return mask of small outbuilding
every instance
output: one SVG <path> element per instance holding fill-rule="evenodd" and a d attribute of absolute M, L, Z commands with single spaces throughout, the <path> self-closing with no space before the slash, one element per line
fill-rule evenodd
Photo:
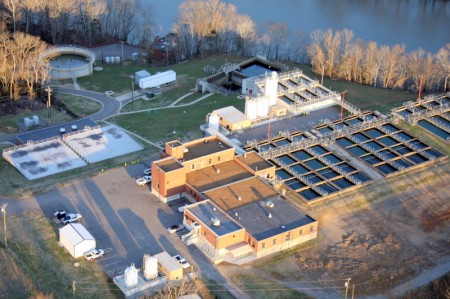
<path fill-rule="evenodd" d="M 139 71 L 135 72 L 135 84 L 138 85 L 139 85 L 140 80 L 144 79 L 145 78 L 150 77 L 151 75 L 148 71 L 144 70 Z"/>
<path fill-rule="evenodd" d="M 171 256 L 166 252 L 162 252 L 153 256 L 158 260 L 158 270 L 169 280 L 179 280 L 183 278 L 183 269 L 182 267 L 175 258 Z"/>
<path fill-rule="evenodd" d="M 70 223 L 59 229 L 60 239 L 60 244 L 75 258 L 81 257 L 86 252 L 92 249 L 96 248 L 96 241 L 93 236 L 89 233 L 83 225 L 79 223 Z"/>

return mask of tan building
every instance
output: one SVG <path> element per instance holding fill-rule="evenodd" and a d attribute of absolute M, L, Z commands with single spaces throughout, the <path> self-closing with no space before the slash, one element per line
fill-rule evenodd
<path fill-rule="evenodd" d="M 219 116 L 219 124 L 223 127 L 230 131 L 234 131 L 243 129 L 251 127 L 252 121 L 246 115 L 233 106 L 229 106 L 219 109 L 215 110 L 211 113 Z"/>
<path fill-rule="evenodd" d="M 167 277 L 168 280 L 179 280 L 183 278 L 183 269 L 182 267 L 175 258 L 171 256 L 166 252 L 162 252 L 153 256 L 157 258 L 158 264 L 158 271 L 159 271 L 164 274 L 163 275 Z"/>

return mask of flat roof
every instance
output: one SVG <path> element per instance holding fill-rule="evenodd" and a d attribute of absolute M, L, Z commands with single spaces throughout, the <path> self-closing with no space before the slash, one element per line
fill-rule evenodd
<path fill-rule="evenodd" d="M 219 139 L 205 139 L 203 142 L 195 143 L 191 145 L 187 144 L 184 149 L 188 150 L 184 153 L 184 160 L 186 161 L 209 155 L 215 153 L 223 151 L 231 148 L 233 148 Z"/>
<path fill-rule="evenodd" d="M 161 160 L 154 162 L 155 164 L 156 165 L 161 168 L 164 172 L 168 172 L 185 167 L 174 158 L 172 157 L 168 157 L 167 159 Z"/>
<path fill-rule="evenodd" d="M 217 114 L 221 117 L 232 123 L 237 123 L 250 120 L 246 115 L 233 106 L 230 106 L 215 110 L 212 112 Z"/>
<path fill-rule="evenodd" d="M 243 227 L 237 223 L 229 216 L 225 212 L 218 208 L 216 204 L 208 200 L 206 200 L 192 206 L 185 208 L 189 211 L 200 221 L 215 233 L 219 236 L 225 235 L 239 230 L 243 229 Z M 212 225 L 212 218 L 214 217 L 220 221 L 220 223 L 218 226 Z"/>
<path fill-rule="evenodd" d="M 277 196 L 278 194 L 274 189 L 257 177 L 251 177 L 251 178 L 234 183 L 229 184 L 225 186 L 208 191 L 203 194 L 225 211 L 229 211 L 256 201 L 259 201 Z"/>
<path fill-rule="evenodd" d="M 166 269 L 171 272 L 177 270 L 182 267 L 175 258 L 171 256 L 166 252 L 165 251 L 154 255 L 154 257 L 156 257 L 159 264 Z"/>
<path fill-rule="evenodd" d="M 254 151 L 249 152 L 245 153 L 242 155 L 236 156 L 236 158 L 255 171 L 259 171 L 273 167 L 275 166 L 272 164 L 264 159 L 258 154 Z"/>
<path fill-rule="evenodd" d="M 270 199 L 252 203 L 229 211 L 229 215 L 243 226 L 249 234 L 251 234 L 256 240 L 260 241 L 293 229 L 315 222 L 316 220 L 307 215 L 294 206 L 287 200 L 281 197 L 277 196 Z M 273 207 L 267 207 L 267 201 L 273 202 Z M 268 217 L 270 212 L 271 218 Z M 237 218 L 234 214 L 237 213 Z"/>
<path fill-rule="evenodd" d="M 234 161 L 229 161 L 188 173 L 186 178 L 186 182 L 196 189 L 197 191 L 202 192 L 212 189 L 254 176 L 250 172 L 233 160 Z"/>

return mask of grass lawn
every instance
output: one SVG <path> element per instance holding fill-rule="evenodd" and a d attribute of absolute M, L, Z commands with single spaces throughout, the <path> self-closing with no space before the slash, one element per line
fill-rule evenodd
<path fill-rule="evenodd" d="M 82 97 L 73 95 L 63 94 L 59 94 L 58 97 L 66 106 L 69 109 L 81 117 L 85 117 L 93 114 L 101 110 L 102 106 L 101 104 L 95 101 Z"/>

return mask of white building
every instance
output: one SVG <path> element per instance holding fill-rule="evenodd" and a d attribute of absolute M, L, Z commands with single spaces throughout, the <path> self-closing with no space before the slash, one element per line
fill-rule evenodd
<path fill-rule="evenodd" d="M 60 242 L 65 249 L 75 258 L 81 257 L 86 252 L 96 247 L 96 241 L 93 236 L 89 233 L 83 225 L 79 223 L 70 223 L 59 229 L 60 238 Z"/>

